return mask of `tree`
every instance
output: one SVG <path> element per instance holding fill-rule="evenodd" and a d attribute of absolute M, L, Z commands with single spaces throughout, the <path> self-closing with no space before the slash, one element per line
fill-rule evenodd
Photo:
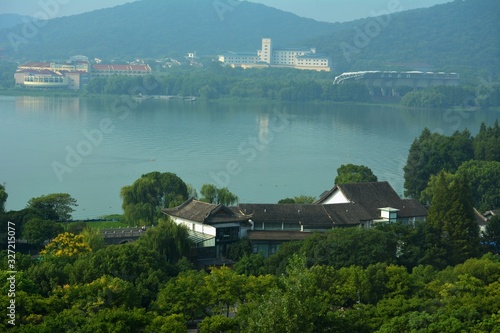
<path fill-rule="evenodd" d="M 407 162 L 404 168 L 404 184 L 406 196 L 418 199 L 428 183 L 431 176 L 436 175 L 442 170 L 454 173 L 462 163 L 473 158 L 473 142 L 469 131 L 455 132 L 452 136 L 448 137 L 437 133 L 432 133 L 426 128 L 422 132 L 419 138 L 414 141 L 410 148 L 408 156 Z"/>
<path fill-rule="evenodd" d="M 163 315 L 169 315 L 176 314 L 183 315 L 186 320 L 193 321 L 197 318 L 202 317 L 207 315 L 209 300 L 209 295 L 206 286 L 206 280 L 207 272 L 191 270 L 179 273 L 179 275 L 169 280 L 160 290 L 154 303 L 152 303 L 152 309 Z"/>
<path fill-rule="evenodd" d="M 61 257 L 70 257 L 77 256 L 81 254 L 92 252 L 92 248 L 84 240 L 84 235 L 77 235 L 67 232 L 60 234 L 51 241 L 40 253 L 42 256 L 45 255 Z"/>
<path fill-rule="evenodd" d="M 35 210 L 44 220 L 61 221 L 67 221 L 71 219 L 71 214 L 74 210 L 73 206 L 74 207 L 78 206 L 76 199 L 72 198 L 69 194 L 65 193 L 56 193 L 54 194 L 44 195 L 40 197 L 30 199 L 26 207 Z"/>
<path fill-rule="evenodd" d="M 155 317 L 150 324 L 146 327 L 145 332 L 157 332 L 180 333 L 186 333 L 187 331 L 184 316 L 175 314 L 166 317 L 160 316 Z"/>
<path fill-rule="evenodd" d="M 156 224 L 158 219 L 162 216 L 161 209 L 178 206 L 188 198 L 187 185 L 176 175 L 172 173 L 166 173 L 152 172 L 142 176 L 131 185 L 123 187 L 120 194 L 123 201 L 122 206 L 124 210 L 124 215 L 127 222 L 132 225 L 143 224 L 151 225 Z"/>
<path fill-rule="evenodd" d="M 201 189 L 200 192 L 202 196 L 201 201 L 214 204 L 221 204 L 226 206 L 236 204 L 238 201 L 238 197 L 229 191 L 227 187 L 219 188 L 212 184 L 204 184 Z"/>
<path fill-rule="evenodd" d="M 39 245 L 43 244 L 44 241 L 49 240 L 55 237 L 60 233 L 64 232 L 64 228 L 58 223 L 53 221 L 47 220 L 43 220 L 39 218 L 35 218 L 30 220 L 23 226 L 22 235 L 29 243 Z"/>
<path fill-rule="evenodd" d="M 378 179 L 373 173 L 371 169 L 363 165 L 346 164 L 348 165 L 340 165 L 342 166 L 336 170 L 338 174 L 334 182 L 336 185 L 352 183 L 372 182 L 376 182 Z"/>
<path fill-rule="evenodd" d="M 293 198 L 285 198 L 280 200 L 279 199 L 278 204 L 295 204 L 295 199 Z"/>
<path fill-rule="evenodd" d="M 209 297 L 212 308 L 212 313 L 222 315 L 224 314 L 229 317 L 230 308 L 242 300 L 244 296 L 242 288 L 245 285 L 246 277 L 238 274 L 230 268 L 223 266 L 224 267 L 217 268 L 213 267 L 210 272 L 205 278 L 206 287 L 209 293 Z"/>
<path fill-rule="evenodd" d="M 228 333 L 239 333 L 239 325 L 237 320 L 233 318 L 229 318 L 225 316 L 219 315 L 214 315 L 216 316 L 206 317 L 201 323 L 199 329 L 199 333 L 217 333 L 221 332 Z"/>
<path fill-rule="evenodd" d="M 391 263 L 396 261 L 397 239 L 393 234 L 376 229 L 350 228 L 333 228 L 335 229 L 319 234 L 314 234 L 306 239 L 301 249 L 308 259 L 308 265 L 330 265 L 338 269 L 354 265 L 365 267 L 371 264 L 382 262 Z"/>
<path fill-rule="evenodd" d="M 83 239 L 83 241 L 89 245 L 94 252 L 104 247 L 104 240 L 101 234 L 99 229 L 97 229 L 86 226 L 82 231 L 80 234 L 82 235 Z"/>
<path fill-rule="evenodd" d="M 428 216 L 429 224 L 438 231 L 438 236 L 447 248 L 449 255 L 447 263 L 453 265 L 462 262 L 467 259 L 478 255 L 479 245 L 479 228 L 474 216 L 473 206 L 467 177 L 457 174 L 449 184 L 443 171 L 438 176 Z"/>
<path fill-rule="evenodd" d="M 438 185 L 439 177 L 436 175 L 431 175 L 426 188 L 421 192 L 420 196 L 419 201 L 425 204 L 430 205 L 431 202 Z M 444 176 L 446 183 L 449 184 L 453 181 L 454 177 L 454 174 L 445 171 L 441 171 Z"/>
<path fill-rule="evenodd" d="M 474 207 L 482 212 L 500 207 L 500 162 L 496 161 L 480 161 L 470 160 L 472 161 L 464 162 L 458 169 L 456 174 L 465 175 L 469 181 Z"/>
<path fill-rule="evenodd" d="M 139 238 L 138 243 L 148 249 L 155 251 L 165 258 L 169 262 L 174 263 L 184 256 L 188 256 L 193 243 L 190 241 L 187 229 L 185 226 L 178 225 L 169 220 L 161 220 L 157 226 L 147 230 L 146 235 Z"/>
<path fill-rule="evenodd" d="M 244 238 L 232 244 L 231 245 L 228 254 L 228 259 L 230 259 L 236 261 L 240 260 L 243 257 L 252 253 L 252 250 L 253 252 L 251 241 L 246 238 Z"/>
<path fill-rule="evenodd" d="M 490 248 L 497 253 L 499 253 L 500 251 L 500 216 L 494 216 L 489 220 L 487 225 L 486 228 L 484 237 L 488 247 Z"/>
<path fill-rule="evenodd" d="M 5 188 L 5 185 L 1 184 L 0 185 L 0 214 L 4 213 L 5 211 L 5 204 L 8 197 L 8 195 Z"/>
<path fill-rule="evenodd" d="M 474 139 L 474 157 L 476 160 L 493 161 L 500 161 L 500 126 L 497 119 L 492 127 L 486 127 L 484 121 L 481 125 L 479 132 Z"/>

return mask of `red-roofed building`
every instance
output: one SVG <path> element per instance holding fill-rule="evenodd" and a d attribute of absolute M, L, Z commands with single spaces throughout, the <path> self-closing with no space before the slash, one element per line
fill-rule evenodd
<path fill-rule="evenodd" d="M 150 66 L 146 64 L 142 65 L 115 64 L 94 64 L 92 67 L 92 76 L 109 76 L 116 75 L 135 76 L 150 75 L 152 71 L 151 70 Z"/>
<path fill-rule="evenodd" d="M 14 76 L 15 80 L 15 85 L 18 87 L 43 88 L 53 88 L 79 90 L 82 84 L 88 80 L 89 70 L 89 63 L 86 57 L 78 55 L 75 59 L 64 62 L 29 62 L 19 66 Z"/>

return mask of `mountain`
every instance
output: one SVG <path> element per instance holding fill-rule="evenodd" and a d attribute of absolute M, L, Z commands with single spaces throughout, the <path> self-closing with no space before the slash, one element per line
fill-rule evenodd
<path fill-rule="evenodd" d="M 65 59 L 72 55 L 79 54 L 106 59 L 121 58 L 179 56 L 196 50 L 199 55 L 214 55 L 229 51 L 255 51 L 260 48 L 262 37 L 272 37 L 275 46 L 288 47 L 303 46 L 316 47 L 319 52 L 328 54 L 332 59 L 335 72 L 354 70 L 389 69 L 440 70 L 474 73 L 477 69 L 496 74 L 500 66 L 500 0 L 458 0 L 429 8 L 405 11 L 343 23 L 329 23 L 319 22 L 255 3 L 224 0 L 143 0 L 114 7 L 72 16 L 53 19 L 25 39 L 23 32 L 27 29 L 22 25 L 0 32 L 0 48 L 7 57 L 34 60 Z M 19 50 L 13 50 L 9 36 L 20 36 Z"/>
<path fill-rule="evenodd" d="M 30 22 L 34 19 L 32 17 L 15 14 L 0 14 L 0 30 L 4 29 L 8 29 L 16 26 L 25 22 Z"/>
<path fill-rule="evenodd" d="M 374 18 L 369 18 L 357 21 L 354 27 L 340 30 L 319 38 L 312 38 L 307 42 L 330 54 L 337 70 L 400 69 L 423 69 L 451 71 L 482 70 L 498 73 L 500 69 L 500 0 L 456 0 L 452 2 L 423 9 L 412 10 Z"/>
<path fill-rule="evenodd" d="M 313 36 L 319 36 L 335 31 L 341 24 L 336 24 L 319 22 L 255 3 L 212 0 L 143 0 L 111 8 L 98 10 L 78 15 L 53 19 L 34 36 L 25 43 L 19 44 L 19 52 L 15 55 L 34 59 L 65 58 L 70 55 L 79 54 L 100 58 L 162 56 L 174 53 L 183 55 L 189 51 L 196 51 L 200 54 L 215 54 L 229 50 L 238 51 L 254 51 L 261 47 L 261 38 L 269 36 L 284 46 L 297 46 L 302 41 Z M 4 32 L 0 41 L 8 51 L 9 42 Z M 12 32 L 22 36 L 22 27 L 16 27 Z"/>

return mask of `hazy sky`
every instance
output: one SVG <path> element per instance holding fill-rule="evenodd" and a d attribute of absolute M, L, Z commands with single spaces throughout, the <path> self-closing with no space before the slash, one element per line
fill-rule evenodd
<path fill-rule="evenodd" d="M 374 15 L 391 6 L 399 8 L 403 10 L 429 6 L 449 2 L 452 0 L 251 0 L 251 2 L 261 3 L 276 8 L 294 13 L 300 16 L 311 18 L 322 21 L 335 22 L 339 21 L 343 22 Z M 0 0 L 0 13 L 15 13 L 33 16 L 37 13 L 41 12 L 50 13 L 50 18 L 71 15 L 102 8 L 111 7 L 133 1 L 134 0 Z M 230 3 L 235 0 L 213 0 L 225 3 Z"/>

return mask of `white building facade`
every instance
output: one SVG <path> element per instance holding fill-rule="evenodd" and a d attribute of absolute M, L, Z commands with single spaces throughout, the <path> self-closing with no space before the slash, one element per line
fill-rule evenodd
<path fill-rule="evenodd" d="M 298 69 L 324 71 L 330 71 L 330 61 L 328 57 L 324 55 L 317 54 L 315 48 L 297 48 L 277 49 L 273 48 L 273 43 L 271 38 L 263 38 L 261 48 L 256 53 L 246 52 L 229 52 L 219 56 L 219 61 L 233 67 L 242 67 L 246 68 L 253 67 L 289 67 Z"/>

